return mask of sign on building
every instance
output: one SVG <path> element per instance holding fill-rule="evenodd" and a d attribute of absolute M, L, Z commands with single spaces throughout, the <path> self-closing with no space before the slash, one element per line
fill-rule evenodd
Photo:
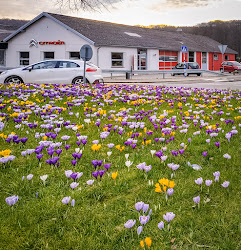
<path fill-rule="evenodd" d="M 182 54 L 183 53 L 187 53 L 188 52 L 187 47 L 188 46 L 182 46 L 181 49 Z"/>

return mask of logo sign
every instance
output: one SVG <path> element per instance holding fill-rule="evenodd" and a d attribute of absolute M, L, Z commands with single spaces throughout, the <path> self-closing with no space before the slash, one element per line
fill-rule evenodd
<path fill-rule="evenodd" d="M 57 40 L 59 41 L 41 41 L 40 40 L 39 45 L 65 45 L 65 42 L 63 41 Z"/>
<path fill-rule="evenodd" d="M 188 49 L 187 51 L 187 46 L 182 46 L 181 49 L 182 54 L 183 53 L 187 53 Z"/>
<path fill-rule="evenodd" d="M 221 53 L 224 54 L 227 48 L 227 45 L 218 45 L 218 47 Z"/>
<path fill-rule="evenodd" d="M 31 41 L 29 43 L 29 47 L 33 47 L 33 46 L 37 48 L 38 47 L 38 43 L 35 39 L 31 39 Z"/>
<path fill-rule="evenodd" d="M 85 61 L 89 61 L 92 57 L 93 55 L 93 51 L 91 47 L 87 44 L 85 45 L 83 45 L 80 50 L 80 57 Z"/>

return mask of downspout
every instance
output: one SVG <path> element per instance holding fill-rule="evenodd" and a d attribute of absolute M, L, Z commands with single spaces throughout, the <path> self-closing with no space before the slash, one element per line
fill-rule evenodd
<path fill-rule="evenodd" d="M 102 47 L 98 47 L 97 50 L 97 65 L 99 68 L 99 49 Z"/>

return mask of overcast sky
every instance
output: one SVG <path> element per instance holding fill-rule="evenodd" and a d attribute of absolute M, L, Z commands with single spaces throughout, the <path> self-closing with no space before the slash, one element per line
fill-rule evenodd
<path fill-rule="evenodd" d="M 63 14 L 85 18 L 112 22 L 131 25 L 139 24 L 140 25 L 162 24 L 179 26 L 189 26 L 204 22 L 216 20 L 241 20 L 241 0 L 106 0 L 110 2 L 107 5 L 108 9 L 103 9 L 99 12 L 82 11 L 76 12 L 67 10 L 68 8 L 61 9 L 57 3 L 59 1 L 68 1 L 66 0 L 0 0 L 0 18 L 9 18 L 30 20 L 42 12 L 62 13 Z"/>

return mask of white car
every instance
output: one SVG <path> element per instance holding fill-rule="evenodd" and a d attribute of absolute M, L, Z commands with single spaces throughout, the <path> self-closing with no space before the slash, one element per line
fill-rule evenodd
<path fill-rule="evenodd" d="M 48 60 L 36 63 L 23 68 L 18 68 L 5 71 L 0 74 L 0 83 L 37 83 L 42 84 L 46 83 L 57 84 L 83 84 L 84 61 L 78 60 L 74 60 L 62 59 L 60 60 Z M 87 83 L 103 83 L 102 70 L 98 67 L 92 63 L 86 62 L 86 71 L 85 75 Z"/>

